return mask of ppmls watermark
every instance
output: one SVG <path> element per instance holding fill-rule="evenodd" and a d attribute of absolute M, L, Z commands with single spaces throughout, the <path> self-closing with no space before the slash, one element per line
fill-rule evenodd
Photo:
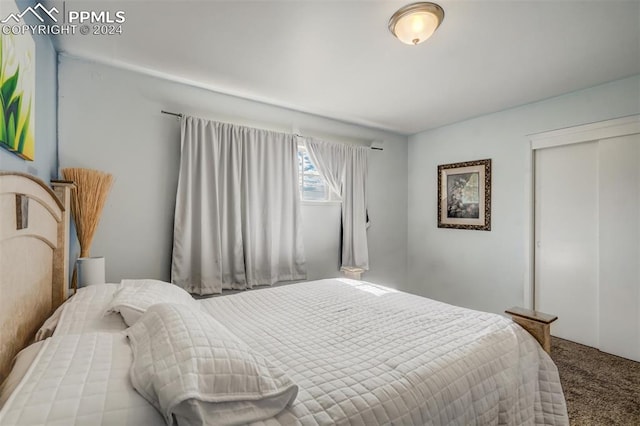
<path fill-rule="evenodd" d="M 22 34 L 45 35 L 120 35 L 123 31 L 122 25 L 126 20 L 125 12 L 121 10 L 114 11 L 102 10 L 66 10 L 66 2 L 62 2 L 60 10 L 56 6 L 49 8 L 38 2 L 34 7 L 30 6 L 18 13 L 12 13 L 0 20 L 0 32 L 4 35 L 18 35 Z M 30 16 L 40 22 L 39 24 L 27 24 L 24 16 Z"/>

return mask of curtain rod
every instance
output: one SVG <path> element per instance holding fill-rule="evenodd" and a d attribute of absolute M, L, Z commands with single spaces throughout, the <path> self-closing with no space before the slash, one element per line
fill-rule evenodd
<path fill-rule="evenodd" d="M 178 113 L 162 110 L 161 109 L 161 113 L 181 118 L 183 117 L 183 113 Z M 374 143 L 369 148 L 373 150 L 378 150 L 382 151 L 384 149 L 378 144 Z M 295 133 L 294 132 L 294 136 L 301 137 L 305 137 L 305 136 Z"/>
<path fill-rule="evenodd" d="M 161 109 L 161 113 L 174 116 L 181 118 L 183 117 L 183 114 L 181 113 L 176 113 L 168 111 L 162 110 Z"/>

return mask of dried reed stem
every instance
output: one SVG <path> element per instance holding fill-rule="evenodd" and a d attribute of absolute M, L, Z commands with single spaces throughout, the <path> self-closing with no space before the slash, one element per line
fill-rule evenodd
<path fill-rule="evenodd" d="M 91 244 L 101 217 L 102 211 L 113 182 L 113 176 L 107 173 L 102 172 L 90 169 L 78 168 L 64 168 L 62 172 L 64 179 L 72 181 L 76 184 L 76 188 L 72 195 L 71 200 L 72 213 L 76 228 L 81 250 L 80 257 L 89 257 Z"/>

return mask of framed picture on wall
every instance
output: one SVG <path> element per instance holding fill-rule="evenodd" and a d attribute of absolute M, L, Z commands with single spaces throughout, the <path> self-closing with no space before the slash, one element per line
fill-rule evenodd
<path fill-rule="evenodd" d="M 438 227 L 445 228 L 465 229 L 491 231 L 491 159 L 480 160 L 442 165 L 438 165 Z"/>

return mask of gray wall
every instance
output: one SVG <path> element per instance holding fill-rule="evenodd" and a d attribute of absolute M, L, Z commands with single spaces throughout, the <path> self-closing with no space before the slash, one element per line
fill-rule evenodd
<path fill-rule="evenodd" d="M 408 247 L 409 291 L 457 305 L 498 313 L 511 306 L 523 304 L 525 272 L 525 237 L 529 225 L 526 218 L 525 182 L 530 165 L 526 162 L 530 143 L 526 135 L 640 113 L 640 75 L 588 89 L 473 119 L 414 135 L 409 138 L 408 179 Z M 488 232 L 437 228 L 437 165 L 479 159 L 492 158 L 492 230 Z"/>
<path fill-rule="evenodd" d="M 57 177 L 57 56 L 49 36 L 34 36 L 36 55 L 36 89 L 35 104 L 36 108 L 35 125 L 35 161 L 27 161 L 0 147 L 0 170 L 24 172 L 38 176 L 46 182 Z"/>
<path fill-rule="evenodd" d="M 123 278 L 147 277 L 167 280 L 170 275 L 170 260 L 172 241 L 172 228 L 179 159 L 179 124 L 177 119 L 160 113 L 161 109 L 187 113 L 210 119 L 287 132 L 297 129 L 302 134 L 355 143 L 377 139 L 385 141 L 384 151 L 371 151 L 369 185 L 370 214 L 373 223 L 369 231 L 369 244 L 371 271 L 365 275 L 368 280 L 401 288 L 406 285 L 407 218 L 407 137 L 392 134 L 221 94 L 109 66 L 61 56 L 59 67 L 59 146 L 61 167 L 88 167 L 113 173 L 115 181 L 93 244 L 91 254 L 106 257 L 108 281 L 117 282 Z M 310 279 L 338 276 L 339 205 L 315 206 L 303 205 L 304 237 Z"/>

